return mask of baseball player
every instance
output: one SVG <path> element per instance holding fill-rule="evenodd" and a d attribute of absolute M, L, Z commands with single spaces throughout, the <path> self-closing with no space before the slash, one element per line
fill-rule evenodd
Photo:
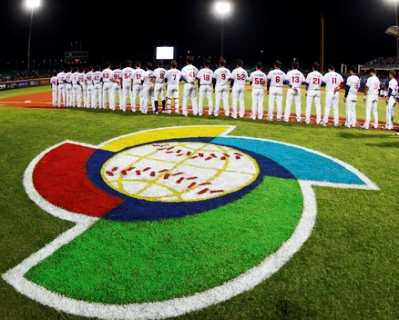
<path fill-rule="evenodd" d="M 121 84 L 122 77 L 122 73 L 121 66 L 120 63 L 112 73 L 113 74 L 112 79 L 115 81 L 112 81 L 112 86 L 110 96 L 110 109 L 114 111 L 116 110 L 116 98 L 119 97 L 119 102 L 121 105 L 122 97 L 122 93 L 121 89 L 122 83 Z M 121 106 L 119 106 L 120 108 L 121 110 Z"/>
<path fill-rule="evenodd" d="M 134 69 L 131 68 L 132 64 L 131 60 L 127 60 L 126 62 L 126 66 L 122 71 L 122 88 L 121 86 L 122 92 L 122 100 L 120 103 L 120 109 L 124 112 L 126 112 L 128 96 L 131 99 L 131 93 L 133 81 L 133 75 Z M 133 104 L 132 99 L 131 101 L 131 105 Z"/>
<path fill-rule="evenodd" d="M 188 56 L 186 60 L 186 66 L 181 70 L 181 74 L 182 78 L 185 82 L 183 92 L 182 113 L 184 116 L 188 116 L 188 101 L 190 97 L 191 99 L 193 112 L 193 116 L 198 114 L 198 109 L 196 97 L 196 87 L 195 80 L 198 73 L 198 69 L 194 66 L 192 64 L 194 60 L 193 56 Z"/>
<path fill-rule="evenodd" d="M 66 106 L 66 85 L 64 81 L 65 81 L 65 69 L 62 67 L 60 71 L 57 75 L 58 85 L 58 93 L 57 106 L 60 107 L 61 107 L 62 102 L 64 107 Z"/>
<path fill-rule="evenodd" d="M 179 113 L 179 84 L 181 77 L 181 72 L 177 69 L 177 63 L 174 59 L 170 64 L 171 68 L 166 73 L 165 78 L 165 82 L 167 86 L 166 102 L 167 110 L 166 112 L 169 114 L 171 113 L 171 99 L 174 98 L 174 102 L 175 110 L 176 113 Z"/>
<path fill-rule="evenodd" d="M 142 113 L 146 114 L 148 111 L 148 101 L 150 98 L 151 102 L 151 105 L 153 114 L 155 109 L 154 104 L 154 94 L 153 96 L 154 88 L 154 80 L 155 82 L 154 72 L 152 69 L 152 64 L 153 63 L 149 62 L 146 65 L 146 69 L 143 81 L 142 80 L 143 88 L 142 92 L 143 98 Z"/>
<path fill-rule="evenodd" d="M 267 76 L 267 93 L 269 97 L 268 102 L 268 120 L 273 122 L 274 114 L 274 107 L 275 101 L 277 106 L 277 121 L 280 121 L 282 116 L 282 106 L 283 90 L 283 86 L 286 76 L 284 72 L 280 70 L 281 63 L 278 59 L 274 63 L 274 70 L 270 71 Z"/>
<path fill-rule="evenodd" d="M 357 93 L 360 87 L 360 79 L 356 74 L 356 70 L 357 70 L 356 66 L 351 66 L 349 70 L 350 74 L 346 81 L 344 101 L 346 105 L 346 121 L 344 125 L 349 128 L 356 126 L 356 111 L 357 97 Z"/>
<path fill-rule="evenodd" d="M 114 80 L 113 77 L 113 73 L 111 69 L 111 64 L 112 63 L 108 62 L 104 65 L 106 65 L 106 67 L 102 72 L 101 76 L 103 81 L 102 100 L 102 108 L 106 110 L 107 96 L 110 104 L 111 98 L 111 92 Z"/>
<path fill-rule="evenodd" d="M 80 85 L 78 85 L 78 80 L 79 74 L 78 69 L 76 66 L 72 75 L 72 107 L 76 107 L 78 104 L 78 92 L 82 90 L 81 89 Z M 81 94 L 80 97 L 81 99 Z"/>
<path fill-rule="evenodd" d="M 138 95 L 139 97 L 140 109 L 142 112 L 143 103 L 143 99 L 142 92 L 143 88 L 142 81 L 144 80 L 145 72 L 141 67 L 141 60 L 140 62 L 139 60 L 135 62 L 135 68 L 132 76 L 133 80 L 133 88 L 131 94 L 131 102 L 132 112 L 136 112 L 136 101 Z"/>
<path fill-rule="evenodd" d="M 320 92 L 320 88 L 322 84 L 322 74 L 318 71 L 320 67 L 319 62 L 314 62 L 312 66 L 312 71 L 307 76 L 305 81 L 306 83 L 306 103 L 305 118 L 304 123 L 309 124 L 310 122 L 311 110 L 313 102 L 315 103 L 316 113 L 316 124 L 320 124 L 321 120 L 321 113 Z"/>
<path fill-rule="evenodd" d="M 323 127 L 328 125 L 329 116 L 331 108 L 333 109 L 334 119 L 334 126 L 339 126 L 339 90 L 343 85 L 344 81 L 341 75 L 335 71 L 333 65 L 327 66 L 328 72 L 323 76 L 322 81 L 326 86 L 324 118 L 322 123 Z"/>
<path fill-rule="evenodd" d="M 52 106 L 54 107 L 58 107 L 58 80 L 56 74 L 55 72 L 50 80 L 50 83 L 52 91 Z"/>
<path fill-rule="evenodd" d="M 78 79 L 78 83 L 79 83 L 82 89 L 81 90 L 81 97 L 79 100 L 79 104 L 80 102 L 82 107 L 87 107 L 88 99 L 87 87 L 86 80 L 86 69 L 83 67 L 81 67 L 80 70 L 80 74 Z M 83 96 L 83 101 L 82 99 Z"/>
<path fill-rule="evenodd" d="M 166 112 L 165 111 L 166 102 L 164 92 L 164 88 L 166 71 L 163 67 L 163 61 L 158 61 L 158 68 L 154 70 L 154 72 L 153 76 L 155 77 L 154 94 L 154 108 L 156 108 L 152 111 L 157 114 L 158 112 L 158 100 L 159 96 L 161 98 L 162 108 L 162 113 Z"/>
<path fill-rule="evenodd" d="M 305 78 L 303 74 L 298 70 L 299 64 L 297 60 L 293 60 L 291 66 L 292 64 L 292 70 L 289 71 L 286 76 L 286 80 L 288 83 L 289 87 L 287 91 L 286 106 L 284 116 L 284 121 L 289 123 L 289 118 L 291 114 L 291 106 L 294 101 L 296 109 L 296 121 L 301 122 L 302 109 L 301 108 L 301 85 L 305 82 Z"/>
<path fill-rule="evenodd" d="M 213 110 L 212 91 L 213 91 L 212 87 L 212 83 L 213 71 L 209 68 L 212 62 L 207 58 L 204 62 L 204 68 L 199 71 L 197 75 L 199 90 L 200 94 L 199 98 L 198 111 L 198 115 L 201 116 L 203 115 L 203 103 L 206 95 L 208 102 L 208 114 L 212 116 Z"/>
<path fill-rule="evenodd" d="M 88 69 L 89 70 L 86 74 L 85 76 L 85 80 L 87 87 L 87 103 L 85 99 L 85 106 L 88 108 L 94 108 L 94 91 L 93 72 L 94 68 L 90 65 Z"/>
<path fill-rule="evenodd" d="M 65 77 L 64 81 L 66 84 L 66 107 L 72 107 L 72 97 L 73 99 L 72 92 L 72 73 L 73 69 L 70 67 L 65 75 Z"/>
<path fill-rule="evenodd" d="M 398 83 L 396 79 L 396 72 L 392 70 L 389 73 L 389 78 L 388 93 L 386 99 L 385 97 L 386 105 L 386 125 L 382 128 L 388 130 L 392 130 L 393 128 L 394 110 L 396 102 L 396 96 L 398 92 Z"/>
<path fill-rule="evenodd" d="M 213 77 L 213 82 L 215 97 L 216 97 L 215 101 L 215 105 L 214 116 L 218 116 L 219 111 L 220 107 L 220 101 L 223 100 L 223 104 L 225 113 L 225 116 L 229 116 L 228 90 L 228 83 L 230 76 L 230 72 L 226 67 L 225 69 L 226 61 L 222 57 L 219 62 L 219 68 L 214 72 Z"/>
<path fill-rule="evenodd" d="M 245 102 L 244 98 L 245 94 L 245 83 L 248 79 L 247 71 L 242 68 L 244 62 L 239 58 L 236 63 L 236 69 L 234 69 L 230 75 L 230 86 L 232 94 L 232 113 L 231 117 L 235 119 L 237 118 L 237 110 L 238 102 L 240 103 L 240 107 L 239 114 L 240 118 L 243 118 L 245 114 Z"/>
<path fill-rule="evenodd" d="M 92 103 L 93 108 L 101 108 L 102 106 L 101 98 L 102 96 L 102 76 L 101 67 L 102 66 L 98 65 L 96 67 L 96 71 L 93 72 L 93 81 L 94 87 L 93 94 L 94 92 Z"/>
<path fill-rule="evenodd" d="M 252 87 L 252 112 L 251 117 L 254 121 L 258 117 L 259 121 L 263 119 L 264 107 L 263 103 L 264 101 L 264 85 L 267 80 L 265 73 L 261 71 L 262 67 L 262 63 L 258 62 L 255 67 L 256 71 L 252 72 L 249 78 L 250 83 Z"/>
<path fill-rule="evenodd" d="M 370 120 L 371 116 L 371 112 L 373 112 L 374 120 L 374 128 L 377 129 L 378 127 L 378 93 L 380 85 L 380 81 L 376 76 L 374 68 L 370 68 L 369 73 L 370 77 L 367 79 L 366 86 L 364 94 L 364 100 L 366 103 L 366 118 L 364 124 L 360 127 L 364 129 L 369 129 Z"/>

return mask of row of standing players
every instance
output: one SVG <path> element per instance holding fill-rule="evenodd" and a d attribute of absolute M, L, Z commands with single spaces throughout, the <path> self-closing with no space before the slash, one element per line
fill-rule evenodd
<path fill-rule="evenodd" d="M 262 66 L 259 62 L 250 76 L 243 68 L 243 60 L 237 60 L 236 67 L 231 73 L 225 66 L 227 61 L 220 59 L 219 68 L 214 71 L 210 69 L 210 61 L 205 59 L 204 66 L 200 71 L 193 65 L 193 57 L 187 57 L 187 64 L 181 71 L 177 69 L 177 62 L 172 60 L 169 71 L 164 69 L 162 60 L 158 62 L 158 68 L 152 71 L 152 63 L 147 63 L 145 72 L 141 67 L 140 61 L 136 61 L 134 70 L 129 59 L 124 69 L 118 68 L 112 71 L 109 63 L 103 71 L 98 65 L 95 72 L 91 66 L 86 73 L 84 69 L 66 72 L 63 70 L 51 79 L 53 107 L 76 107 L 106 108 L 107 96 L 110 110 L 116 110 L 117 95 L 119 98 L 119 109 L 126 112 L 128 98 L 130 99 L 131 111 L 136 112 L 136 98 L 140 97 L 140 112 L 148 113 L 148 104 L 150 100 L 153 113 L 158 113 L 158 99 L 162 99 L 162 113 L 171 113 L 173 98 L 175 112 L 179 114 L 179 82 L 184 81 L 182 112 L 184 116 L 188 116 L 188 102 L 191 98 L 193 114 L 202 116 L 205 97 L 208 101 L 208 115 L 218 116 L 221 102 L 223 100 L 224 114 L 233 118 L 243 118 L 245 113 L 244 95 L 246 80 L 252 85 L 252 120 L 264 118 L 264 86 L 267 85 L 268 105 L 268 121 L 274 121 L 274 105 L 277 105 L 277 121 L 283 120 L 288 122 L 291 114 L 291 105 L 295 104 L 297 122 L 302 122 L 301 91 L 302 84 L 306 84 L 306 106 L 304 123 L 309 124 L 313 102 L 316 110 L 316 124 L 327 126 L 331 109 L 333 109 L 334 125 L 339 126 L 339 90 L 345 86 L 346 122 L 342 125 L 349 128 L 356 126 L 356 106 L 360 80 L 356 73 L 356 67 L 350 67 L 350 75 L 345 82 L 340 74 L 334 71 L 334 66 L 328 66 L 328 72 L 323 76 L 319 71 L 319 64 L 314 62 L 310 73 L 306 77 L 298 70 L 299 64 L 295 59 L 292 63 L 292 70 L 286 74 L 280 69 L 281 61 L 275 61 L 273 70 L 266 75 L 262 70 Z M 366 113 L 365 121 L 361 128 L 369 129 L 372 112 L 374 117 L 373 128 L 378 128 L 378 91 L 380 84 L 374 69 L 370 69 L 365 91 Z M 393 117 L 398 89 L 395 72 L 391 71 L 387 98 L 386 123 L 383 129 L 393 130 Z M 320 86 L 326 87 L 324 118 L 321 115 Z M 283 115 L 283 88 L 284 84 L 288 85 L 285 110 Z M 229 90 L 232 95 L 232 112 L 230 113 L 228 99 Z M 199 100 L 197 104 L 196 80 L 199 87 Z M 212 93 L 215 93 L 215 108 L 213 104 Z M 166 86 L 166 100 L 164 91 Z"/>

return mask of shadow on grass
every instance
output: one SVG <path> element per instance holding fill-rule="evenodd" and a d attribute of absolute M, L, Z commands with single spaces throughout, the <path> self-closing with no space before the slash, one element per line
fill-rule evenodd
<path fill-rule="evenodd" d="M 374 147 L 391 148 L 399 148 L 399 138 L 398 136 L 398 140 L 397 140 L 393 142 L 388 142 L 372 144 L 365 144 L 368 146 Z"/>
<path fill-rule="evenodd" d="M 339 135 L 341 138 L 352 139 L 357 139 L 362 138 L 366 139 L 373 138 L 385 138 L 387 137 L 386 134 L 382 133 L 376 133 L 378 132 L 371 134 L 360 134 L 361 132 L 365 132 L 363 131 L 357 131 L 352 133 L 346 132 L 339 133 Z M 359 130 L 361 130 L 360 128 Z"/>

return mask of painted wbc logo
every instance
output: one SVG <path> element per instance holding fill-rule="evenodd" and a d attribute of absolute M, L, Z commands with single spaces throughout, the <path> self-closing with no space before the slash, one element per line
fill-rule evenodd
<path fill-rule="evenodd" d="M 24 175 L 25 190 L 34 203 L 52 215 L 74 222 L 75 226 L 4 274 L 3 279 L 24 295 L 40 303 L 71 314 L 108 319 L 160 319 L 184 314 L 224 301 L 253 288 L 279 270 L 301 247 L 310 235 L 316 219 L 317 207 L 313 186 L 378 190 L 377 186 L 363 174 L 348 164 L 313 150 L 269 140 L 230 135 L 233 126 L 189 126 L 165 128 L 134 133 L 116 138 L 97 146 L 67 141 L 45 150 L 30 163 Z"/>

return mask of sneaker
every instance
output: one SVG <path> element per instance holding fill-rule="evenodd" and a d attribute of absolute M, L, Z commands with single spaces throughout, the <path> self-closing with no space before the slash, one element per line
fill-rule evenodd
<path fill-rule="evenodd" d="M 176 114 L 180 114 L 179 110 L 176 110 L 175 112 Z"/>
<path fill-rule="evenodd" d="M 378 129 L 378 126 L 373 126 L 374 129 Z"/>
<path fill-rule="evenodd" d="M 311 123 L 305 120 L 303 122 L 304 124 L 308 124 Z"/>
<path fill-rule="evenodd" d="M 329 125 L 323 121 L 322 123 L 321 121 L 321 125 L 325 127 L 326 127 Z"/>
<path fill-rule="evenodd" d="M 368 130 L 370 128 L 368 126 L 362 125 L 360 128 Z"/>
<path fill-rule="evenodd" d="M 273 121 L 273 118 L 268 117 L 267 120 L 269 121 Z"/>
<path fill-rule="evenodd" d="M 277 121 L 281 121 L 281 118 L 277 118 Z"/>

